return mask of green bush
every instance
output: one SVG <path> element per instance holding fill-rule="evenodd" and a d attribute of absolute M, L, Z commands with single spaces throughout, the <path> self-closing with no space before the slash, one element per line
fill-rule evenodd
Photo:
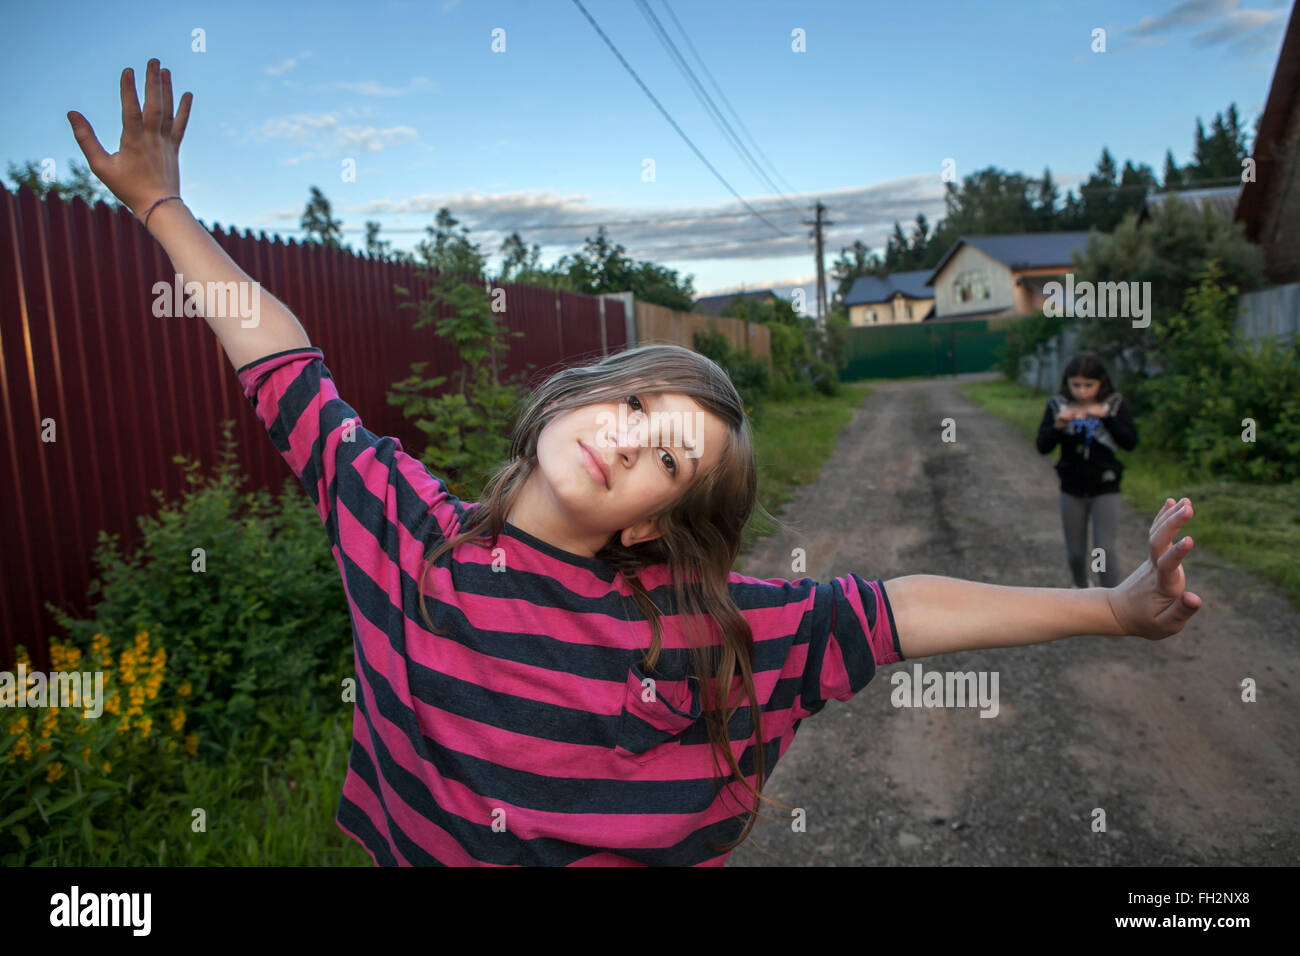
<path fill-rule="evenodd" d="M 1237 288 L 1223 282 L 1217 262 L 1209 263 L 1198 286 L 1188 292 L 1181 311 L 1154 325 L 1166 371 L 1141 384 L 1151 446 L 1172 454 L 1189 467 L 1204 475 L 1260 482 L 1291 482 L 1300 477 L 1300 346 L 1266 341 L 1256 345 L 1242 342 L 1235 331 Z M 1255 421 L 1255 441 L 1245 440 L 1248 419 Z"/>
<path fill-rule="evenodd" d="M 94 560 L 99 576 L 90 584 L 89 597 L 96 600 L 91 619 L 79 620 L 52 605 L 48 606 L 75 646 L 88 649 L 95 634 L 124 635 L 146 630 L 167 649 L 170 665 L 192 683 L 188 727 L 200 735 L 201 746 L 221 753 L 232 749 L 241 737 L 265 726 L 274 727 L 287 705 L 325 713 L 337 706 L 342 680 L 352 674 L 351 624 L 339 573 L 317 512 L 298 481 L 290 476 L 277 497 L 262 489 L 244 494 L 231 434 L 233 421 L 224 424 L 224 446 L 214 477 L 198 475 L 198 464 L 177 456 L 189 488 L 178 503 L 167 503 L 157 490 L 158 513 L 139 518 L 140 542 L 129 558 L 118 554 L 117 535 L 100 534 Z M 199 547 L 207 568 L 196 571 Z"/>
<path fill-rule="evenodd" d="M 1042 347 L 1061 333 L 1065 319 L 1048 317 L 1040 310 L 1013 323 L 1008 330 L 1006 338 L 999 351 L 999 368 L 1008 380 L 1018 381 L 1025 359 L 1040 354 Z"/>
<path fill-rule="evenodd" d="M 727 372 L 747 409 L 760 409 L 763 400 L 771 394 L 771 376 L 764 362 L 748 353 L 742 353 L 733 349 L 725 336 L 716 330 L 697 331 L 693 338 L 693 348 L 715 362 Z"/>

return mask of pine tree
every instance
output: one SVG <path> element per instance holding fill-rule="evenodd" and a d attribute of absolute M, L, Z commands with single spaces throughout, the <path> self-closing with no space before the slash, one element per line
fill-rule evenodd
<path fill-rule="evenodd" d="M 336 220 L 331 217 L 331 205 L 321 190 L 315 186 L 310 187 L 311 196 L 300 221 L 301 227 L 307 235 L 303 242 L 317 242 L 327 246 L 337 248 L 341 246 L 341 220 Z"/>

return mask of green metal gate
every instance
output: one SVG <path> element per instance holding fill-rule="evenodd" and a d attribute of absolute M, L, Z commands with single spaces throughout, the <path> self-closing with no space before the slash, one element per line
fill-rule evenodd
<path fill-rule="evenodd" d="M 998 319 L 856 327 L 847 328 L 847 366 L 839 372 L 841 380 L 848 381 L 875 378 L 926 377 L 992 370 L 996 367 L 1009 327 L 1016 319 Z"/>

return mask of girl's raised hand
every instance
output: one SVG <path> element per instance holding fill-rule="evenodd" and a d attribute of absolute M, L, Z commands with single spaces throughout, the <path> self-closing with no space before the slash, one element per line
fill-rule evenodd
<path fill-rule="evenodd" d="M 101 145 L 88 121 L 77 111 L 67 113 L 75 136 L 93 172 L 110 191 L 139 218 L 159 199 L 180 194 L 178 152 L 188 122 L 193 96 L 189 91 L 182 96 L 179 109 L 173 114 L 173 97 L 170 72 L 161 68 L 157 58 L 148 61 L 145 88 L 145 104 L 142 112 L 137 98 L 133 70 L 126 68 L 121 75 L 122 133 L 118 151 L 110 156 Z"/>
<path fill-rule="evenodd" d="M 1185 589 L 1185 574 L 1180 562 L 1192 550 L 1193 542 L 1189 536 L 1171 546 L 1175 534 L 1193 515 L 1191 501 L 1185 498 L 1176 504 L 1169 498 L 1154 521 L 1149 534 L 1149 557 L 1121 584 L 1107 591 L 1112 611 L 1124 634 L 1139 636 L 1151 640 L 1160 640 L 1179 632 L 1202 605 L 1200 597 Z"/>

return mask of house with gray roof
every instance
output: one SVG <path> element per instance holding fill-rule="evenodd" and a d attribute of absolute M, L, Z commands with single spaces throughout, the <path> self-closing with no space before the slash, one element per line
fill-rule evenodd
<path fill-rule="evenodd" d="M 872 276 L 858 277 L 843 300 L 849 312 L 850 326 L 864 326 L 924 321 L 933 311 L 934 293 L 925 283 L 932 270 L 920 270 L 894 273 L 882 277 Z"/>
<path fill-rule="evenodd" d="M 776 301 L 779 297 L 770 289 L 745 292 L 735 292 L 718 295 L 707 296 L 695 300 L 692 311 L 696 313 L 709 315 L 718 316 L 737 298 L 747 302 L 765 302 Z"/>
<path fill-rule="evenodd" d="M 1236 185 L 1171 191 L 1150 195 L 1143 204 L 1139 212 L 1138 219 L 1139 224 L 1147 223 L 1156 209 L 1171 201 L 1182 202 L 1191 206 L 1198 212 L 1208 207 L 1229 220 L 1233 219 L 1242 191 L 1242 185 Z"/>
<path fill-rule="evenodd" d="M 1017 317 L 1031 314 L 1044 305 L 1043 285 L 1054 280 L 1061 281 L 1065 273 L 1073 270 L 1073 255 L 1086 248 L 1089 232 L 1047 232 L 1022 234 L 962 236 L 927 277 L 925 285 L 932 289 L 935 305 L 932 321 Z"/>

